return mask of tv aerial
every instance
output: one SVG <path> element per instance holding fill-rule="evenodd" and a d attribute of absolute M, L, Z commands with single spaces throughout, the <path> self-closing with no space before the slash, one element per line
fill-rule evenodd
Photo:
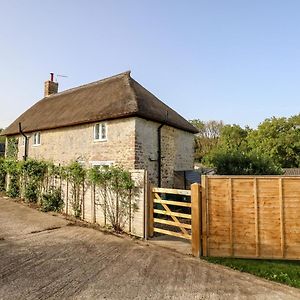
<path fill-rule="evenodd" d="M 58 78 L 68 78 L 68 76 L 67 75 L 57 74 L 56 76 L 56 80 L 58 83 Z"/>

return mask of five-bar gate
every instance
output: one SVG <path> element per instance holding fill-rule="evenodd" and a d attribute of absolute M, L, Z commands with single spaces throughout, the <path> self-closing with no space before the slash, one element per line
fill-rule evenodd
<path fill-rule="evenodd" d="M 174 236 L 188 240 L 190 240 L 192 245 L 192 252 L 194 256 L 199 256 L 201 251 L 200 238 L 201 229 L 200 214 L 201 192 L 201 186 L 198 184 L 193 184 L 190 190 L 185 190 L 162 188 L 156 188 L 158 187 L 151 188 L 151 192 L 149 212 L 149 236 L 152 237 L 156 233 Z"/>
<path fill-rule="evenodd" d="M 178 237 L 186 239 L 191 240 L 191 199 L 190 201 L 191 191 L 189 190 L 180 190 L 160 188 L 153 188 L 152 192 L 153 202 L 155 207 L 153 210 L 154 215 L 153 220 L 154 223 L 153 230 L 155 232 Z M 177 195 L 184 196 L 184 198 L 187 198 L 187 201 L 171 200 L 166 200 L 162 199 L 162 194 L 171 195 L 171 197 Z M 185 208 L 185 213 L 178 212 L 178 208 Z M 175 229 L 174 231 L 163 228 L 166 227 L 170 227 Z M 161 225 L 158 228 L 157 224 Z"/>

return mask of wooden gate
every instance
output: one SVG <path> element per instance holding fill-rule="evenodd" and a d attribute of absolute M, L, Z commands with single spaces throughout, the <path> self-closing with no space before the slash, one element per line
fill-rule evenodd
<path fill-rule="evenodd" d="M 191 194 L 191 190 L 180 190 L 160 188 L 152 188 L 152 197 L 154 205 L 152 216 L 153 216 L 153 231 L 159 233 L 178 237 L 186 239 L 191 240 L 191 199 L 190 201 Z M 165 194 L 174 196 L 177 195 L 188 197 L 187 201 L 171 200 L 163 200 L 161 194 Z M 167 228 L 171 227 L 175 231 L 156 226 L 158 224 L 167 225 Z M 183 206 L 189 212 L 185 212 L 187 213 L 178 212 L 178 208 L 182 208 Z"/>
<path fill-rule="evenodd" d="M 154 233 L 158 233 L 182 238 L 191 241 L 193 255 L 198 256 L 200 255 L 201 248 L 200 241 L 200 233 L 201 229 L 200 212 L 201 188 L 199 184 L 193 184 L 191 190 L 185 190 L 161 188 L 156 188 L 158 187 L 151 188 L 151 192 L 149 212 L 149 234 L 151 238 Z"/>

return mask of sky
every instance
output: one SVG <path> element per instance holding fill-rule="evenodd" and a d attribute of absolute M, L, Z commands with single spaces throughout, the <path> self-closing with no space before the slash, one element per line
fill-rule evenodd
<path fill-rule="evenodd" d="M 130 70 L 131 76 L 160 99 L 187 119 L 214 120 L 221 120 L 229 124 L 247 125 L 254 128 L 266 118 L 283 116 L 287 117 L 300 113 L 300 1 L 296 0 L 199 0 L 195 1 L 163 0 L 58 0 L 47 1 L 29 0 L 0 0 L 0 127 L 6 127 L 28 108 L 43 97 L 43 84 L 49 77 L 50 72 L 69 77 L 57 77 L 61 91 Z"/>

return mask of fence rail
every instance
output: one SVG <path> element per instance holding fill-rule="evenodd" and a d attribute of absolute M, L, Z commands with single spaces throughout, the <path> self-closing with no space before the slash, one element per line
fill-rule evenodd
<path fill-rule="evenodd" d="M 181 221 L 179 218 L 187 219 L 191 219 L 191 213 L 183 213 L 174 211 L 172 207 L 178 207 L 176 206 L 185 207 L 191 207 L 191 203 L 188 203 L 180 201 L 163 200 L 159 194 L 159 193 L 166 193 L 165 191 L 167 190 L 169 195 L 173 191 L 169 189 L 153 188 L 152 192 L 153 202 L 154 203 L 161 205 L 162 209 L 157 208 L 153 209 L 153 213 L 158 215 L 153 221 L 156 223 L 171 226 L 173 230 L 175 228 L 176 231 L 170 230 L 164 228 L 158 227 L 154 224 L 153 230 L 158 233 L 162 233 L 168 235 L 179 237 L 190 240 L 191 238 L 191 233 L 186 229 L 190 229 L 192 224 L 188 224 L 190 228 L 186 228 L 186 224 Z M 181 193 L 176 195 L 185 195 L 190 194 L 189 191 L 178 190 L 174 190 L 173 194 L 180 192 Z M 169 216 L 173 221 L 161 219 L 159 215 L 160 215 Z M 178 229 L 181 232 L 177 232 Z"/>
<path fill-rule="evenodd" d="M 177 195 L 190 196 L 191 196 L 191 191 L 189 190 L 176 189 L 162 188 L 154 187 L 152 190 L 152 192 L 169 194 Z"/>

